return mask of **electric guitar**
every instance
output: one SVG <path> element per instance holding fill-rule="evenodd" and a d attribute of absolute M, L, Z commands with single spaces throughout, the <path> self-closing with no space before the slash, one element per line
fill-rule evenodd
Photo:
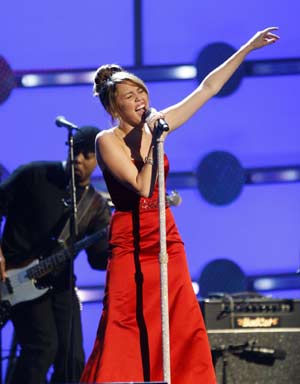
<path fill-rule="evenodd" d="M 81 250 L 88 247 L 107 235 L 106 228 L 75 243 L 72 248 L 65 248 L 43 259 L 35 259 L 23 268 L 7 269 L 7 277 L 5 281 L 0 283 L 0 295 L 1 299 L 0 306 L 0 328 L 3 327 L 9 318 L 9 312 L 11 307 L 19 303 L 35 299 L 46 293 L 51 287 L 45 287 L 39 288 L 37 284 L 37 280 L 56 270 L 61 266 L 75 254 Z"/>

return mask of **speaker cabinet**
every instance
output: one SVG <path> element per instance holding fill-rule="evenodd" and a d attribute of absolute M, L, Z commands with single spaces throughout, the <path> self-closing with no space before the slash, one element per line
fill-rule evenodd
<path fill-rule="evenodd" d="M 218 384 L 295 384 L 300 383 L 300 328 L 277 328 L 275 329 L 230 329 L 208 330 L 208 334 L 213 357 Z"/>

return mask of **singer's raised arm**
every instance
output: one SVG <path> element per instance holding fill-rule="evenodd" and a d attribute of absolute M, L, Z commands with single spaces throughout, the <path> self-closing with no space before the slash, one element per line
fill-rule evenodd
<path fill-rule="evenodd" d="M 176 129 L 184 123 L 210 99 L 219 92 L 224 85 L 238 68 L 244 60 L 247 55 L 253 50 L 275 43 L 279 38 L 279 36 L 271 32 L 278 29 L 277 27 L 270 27 L 258 32 L 225 62 L 208 74 L 198 87 L 194 91 L 181 101 L 174 105 L 167 108 L 162 111 L 171 131 Z"/>

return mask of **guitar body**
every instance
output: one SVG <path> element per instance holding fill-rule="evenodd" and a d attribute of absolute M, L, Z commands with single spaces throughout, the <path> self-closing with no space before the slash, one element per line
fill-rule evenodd
<path fill-rule="evenodd" d="M 39 264 L 39 260 L 36 259 L 29 264 L 25 267 L 12 269 L 7 271 L 7 278 L 5 282 L 0 282 L 0 296 L 2 301 L 8 301 L 10 304 L 12 306 L 24 301 L 29 301 L 37 298 L 41 296 L 47 292 L 50 288 L 38 288 L 35 284 L 35 280 L 28 277 L 27 272 L 28 269 L 35 266 Z"/>
<path fill-rule="evenodd" d="M 85 248 L 93 244 L 97 241 L 104 237 L 107 237 L 107 233 L 106 228 L 95 233 L 76 242 L 72 248 L 64 248 L 48 257 L 44 259 L 35 259 L 28 264 L 19 268 L 15 267 L 6 271 L 8 277 L 5 282 L 0 281 L 0 329 L 4 325 L 9 318 L 9 312 L 11 307 L 19 303 L 37 299 L 48 291 L 50 287 L 39 287 L 37 282 L 52 272 L 58 271 L 70 257 Z"/>

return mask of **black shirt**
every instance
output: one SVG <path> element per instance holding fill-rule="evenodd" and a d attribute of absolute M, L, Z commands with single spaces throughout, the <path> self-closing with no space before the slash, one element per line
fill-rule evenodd
<path fill-rule="evenodd" d="M 19 264 L 29 259 L 38 257 L 42 254 L 47 254 L 53 245 L 51 239 L 59 235 L 70 213 L 70 208 L 65 204 L 69 199 L 69 182 L 64 168 L 61 162 L 33 162 L 19 168 L 0 185 L 0 215 L 6 216 L 6 220 L 3 233 L 2 248 L 7 264 Z M 96 203 L 92 207 L 79 225 L 78 230 L 78 239 L 107 227 L 110 219 L 110 210 L 106 200 L 96 191 L 97 196 Z M 102 269 L 106 268 L 108 246 L 106 236 L 87 249 L 88 259 L 93 268 Z M 79 201 L 84 189 L 77 186 L 77 202 Z"/>

